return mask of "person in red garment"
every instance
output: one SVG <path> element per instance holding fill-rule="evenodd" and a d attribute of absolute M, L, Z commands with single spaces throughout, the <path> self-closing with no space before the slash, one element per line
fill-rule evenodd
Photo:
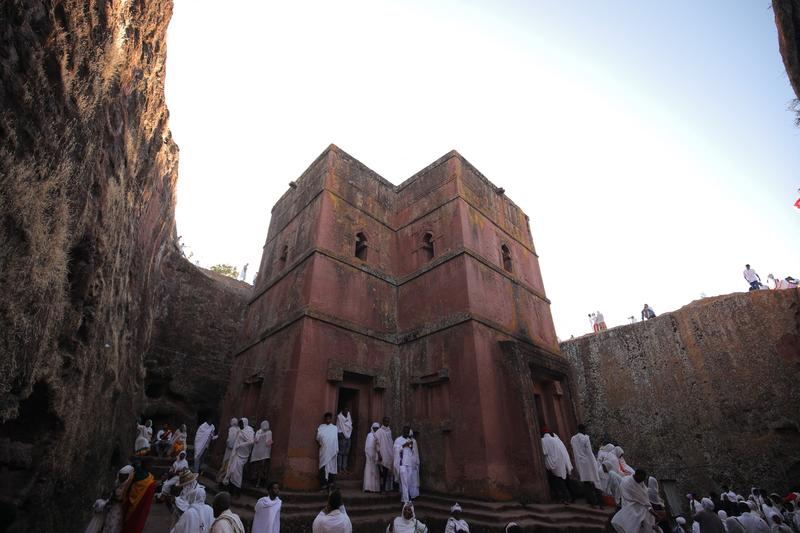
<path fill-rule="evenodd" d="M 122 529 L 122 533 L 142 533 L 152 504 L 156 487 L 156 481 L 153 475 L 149 471 L 150 458 L 137 458 L 134 461 L 134 475 L 133 480 L 127 492 L 127 509 Z"/>

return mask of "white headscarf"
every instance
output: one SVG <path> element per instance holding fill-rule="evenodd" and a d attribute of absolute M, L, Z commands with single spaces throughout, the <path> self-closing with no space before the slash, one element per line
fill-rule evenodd
<path fill-rule="evenodd" d="M 128 488 L 132 482 L 134 474 L 134 467 L 131 465 L 127 465 L 118 471 L 118 477 L 123 474 L 127 475 L 126 479 L 121 482 L 117 478 L 117 485 L 115 489 L 115 495 L 118 499 L 122 499 L 127 491 Z"/>
<path fill-rule="evenodd" d="M 701 505 L 705 510 L 709 511 L 713 511 L 714 509 L 714 504 L 712 500 L 708 498 L 702 498 L 701 501 Z"/>
<path fill-rule="evenodd" d="M 409 507 L 411 511 L 411 519 L 406 519 L 402 514 L 394 519 L 392 523 L 392 529 L 393 533 L 427 533 L 428 529 L 426 525 L 417 520 L 412 502 L 406 502 L 403 507 L 403 512 Z M 389 531 L 388 526 L 386 531 Z"/>
<path fill-rule="evenodd" d="M 648 479 L 648 497 L 651 503 L 651 504 L 663 506 L 664 504 L 663 500 L 660 498 L 658 481 L 655 477 L 651 476 Z"/>
<path fill-rule="evenodd" d="M 265 432 L 270 429 L 269 422 L 265 420 L 261 422 L 260 426 L 260 430 Z"/>

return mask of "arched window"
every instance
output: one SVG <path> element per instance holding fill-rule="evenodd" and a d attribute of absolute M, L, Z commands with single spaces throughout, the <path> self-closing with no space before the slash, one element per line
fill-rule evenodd
<path fill-rule="evenodd" d="M 512 260 L 511 256 L 510 251 L 507 245 L 503 244 L 501 247 L 501 251 L 503 266 L 504 269 L 509 272 L 512 272 Z"/>
<path fill-rule="evenodd" d="M 423 237 L 423 242 L 422 247 L 424 256 L 427 262 L 433 259 L 435 254 L 434 247 L 433 236 L 431 232 L 426 232 Z"/>
<path fill-rule="evenodd" d="M 360 232 L 356 234 L 355 251 L 355 257 L 363 261 L 367 261 L 367 239 L 364 233 Z"/>
<path fill-rule="evenodd" d="M 281 268 L 285 267 L 288 257 L 288 245 L 284 245 L 281 251 L 281 253 L 279 257 L 279 268 Z"/>

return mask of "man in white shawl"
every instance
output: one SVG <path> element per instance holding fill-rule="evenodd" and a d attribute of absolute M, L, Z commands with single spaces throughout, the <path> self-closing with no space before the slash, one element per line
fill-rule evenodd
<path fill-rule="evenodd" d="M 592 506 L 598 505 L 597 495 L 596 491 L 601 488 L 597 462 L 591 444 L 590 438 L 586 433 L 586 427 L 581 423 L 578 427 L 578 433 L 571 438 L 571 445 L 575 461 L 575 465 L 579 478 L 583 485 L 585 495 L 587 499 L 587 503 Z"/>
<path fill-rule="evenodd" d="M 419 489 L 420 485 L 420 456 L 418 444 L 413 430 L 410 430 L 409 437 L 412 443 L 413 462 L 412 463 L 412 472 L 409 481 L 409 496 L 411 500 L 417 499 L 420 493 Z"/>
<path fill-rule="evenodd" d="M 230 421 L 230 425 L 226 441 L 226 447 L 218 475 L 217 482 L 222 482 L 227 471 L 229 462 L 236 440 L 236 438 L 240 430 L 238 418 L 233 417 Z"/>
<path fill-rule="evenodd" d="M 364 492 L 380 492 L 380 478 L 378 468 L 378 443 L 375 434 L 381 426 L 376 422 L 372 424 L 371 429 L 366 438 L 365 447 L 365 463 L 363 485 Z"/>
<path fill-rule="evenodd" d="M 394 481 L 392 472 L 394 468 L 394 442 L 392 435 L 391 428 L 389 427 L 390 421 L 389 417 L 384 417 L 382 421 L 382 425 L 375 434 L 378 445 L 378 465 L 380 481 L 380 491 L 392 491 Z"/>
<path fill-rule="evenodd" d="M 214 521 L 214 516 L 213 509 L 205 503 L 206 494 L 203 486 L 197 486 L 188 496 L 186 500 L 189 506 L 183 513 L 178 521 L 172 529 L 170 533 L 210 533 L 211 527 Z"/>
<path fill-rule="evenodd" d="M 228 468 L 222 484 L 228 485 L 231 493 L 235 496 L 240 495 L 243 479 L 243 470 L 246 463 L 248 462 L 254 441 L 254 432 L 247 418 L 242 417 L 239 422 L 240 431 L 237 435 L 232 454 L 229 460 Z"/>
<path fill-rule="evenodd" d="M 406 426 L 402 430 L 402 435 L 397 438 L 394 443 L 394 474 L 399 483 L 401 503 L 405 503 L 411 500 L 409 493 L 409 488 L 413 474 L 414 463 L 413 442 L 410 438 L 410 427 Z"/>
<path fill-rule="evenodd" d="M 763 520 L 758 513 L 758 504 L 752 501 L 750 501 L 739 504 L 743 511 L 738 518 L 741 523 L 744 527 L 747 533 L 769 533 L 771 530 L 770 526 Z M 747 510 L 743 509 L 746 507 Z"/>
<path fill-rule="evenodd" d="M 204 455 L 209 447 L 211 442 L 218 437 L 214 434 L 215 430 L 215 426 L 206 419 L 197 429 L 194 442 L 194 471 L 199 473 Z"/>
<path fill-rule="evenodd" d="M 273 442 L 272 435 L 268 421 L 265 420 L 260 423 L 260 429 L 256 432 L 254 442 L 253 448 L 250 460 L 251 466 L 255 471 L 254 473 L 256 480 L 256 487 L 260 487 L 262 482 L 267 484 L 269 477 L 269 473 L 271 457 L 271 449 Z"/>
<path fill-rule="evenodd" d="M 349 409 L 346 405 L 338 414 L 336 420 L 338 444 L 337 469 L 343 473 L 348 473 L 348 457 L 350 452 L 351 442 L 351 438 L 353 430 L 353 423 Z"/>
<path fill-rule="evenodd" d="M 648 476 L 644 470 L 639 470 L 632 476 L 625 477 L 620 484 L 620 489 L 622 501 L 622 508 L 613 517 L 611 523 L 615 530 L 620 533 L 652 533 L 655 523 L 655 519 L 644 483 Z"/>
<path fill-rule="evenodd" d="M 553 498 L 563 503 L 568 503 L 572 499 L 566 481 L 567 477 L 573 468 L 567 449 L 559 437 L 546 426 L 542 427 L 542 451 L 544 456 L 545 464 L 550 484 L 553 491 Z"/>
<path fill-rule="evenodd" d="M 280 510 L 282 505 L 282 501 L 279 497 L 279 486 L 277 482 L 271 482 L 268 488 L 268 496 L 263 497 L 258 500 L 255 505 L 255 513 L 252 526 L 252 533 L 280 533 Z"/>
<path fill-rule="evenodd" d="M 336 425 L 333 424 L 333 414 L 327 411 L 324 415 L 324 420 L 317 430 L 316 439 L 319 445 L 319 460 L 318 464 L 319 470 L 321 487 L 325 489 L 335 482 L 335 478 L 338 472 L 337 468 L 338 446 L 338 433 Z"/>
<path fill-rule="evenodd" d="M 427 533 L 428 529 L 425 524 L 417 520 L 412 502 L 406 502 L 403 507 L 401 516 L 394 518 L 387 527 L 386 532 L 389 533 Z"/>
<path fill-rule="evenodd" d="M 239 516 L 234 513 L 230 508 L 230 504 L 231 498 L 229 493 L 224 491 L 218 493 L 214 498 L 212 506 L 216 518 L 212 524 L 210 533 L 245 533 L 245 528 Z"/>
<path fill-rule="evenodd" d="M 327 505 L 317 516 L 312 525 L 312 533 L 352 533 L 352 524 L 343 505 L 340 491 L 336 489 L 330 492 Z"/>

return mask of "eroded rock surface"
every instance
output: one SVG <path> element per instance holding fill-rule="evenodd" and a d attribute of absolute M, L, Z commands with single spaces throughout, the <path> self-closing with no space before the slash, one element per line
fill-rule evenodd
<path fill-rule="evenodd" d="M 740 293 L 704 299 L 647 322 L 625 326 L 562 343 L 560 351 L 574 363 L 581 406 L 596 445 L 608 439 L 622 446 L 631 465 L 645 468 L 662 478 L 675 480 L 682 489 L 712 490 L 727 482 L 742 491 L 756 485 L 781 492 L 800 480 L 800 336 L 800 292 L 793 290 Z"/>
<path fill-rule="evenodd" d="M 186 267 L 175 243 L 174 202 L 178 152 L 170 134 L 164 94 L 166 28 L 173 8 L 170 0 L 92 1 L 51 2 L 11 0 L 0 5 L 0 312 L 0 528 L 15 531 L 79 531 L 93 500 L 110 485 L 115 472 L 133 450 L 135 414 L 145 409 L 145 361 L 155 333 L 166 335 L 156 319 L 174 320 L 172 333 L 196 343 L 202 321 L 182 322 L 189 314 L 175 315 L 163 299 L 191 292 L 191 286 L 171 286 L 167 276 Z M 209 279 L 200 291 L 209 302 L 215 289 Z M 200 271 L 181 277 L 190 284 L 205 276 Z M 229 291 L 219 286 L 224 301 Z"/>

